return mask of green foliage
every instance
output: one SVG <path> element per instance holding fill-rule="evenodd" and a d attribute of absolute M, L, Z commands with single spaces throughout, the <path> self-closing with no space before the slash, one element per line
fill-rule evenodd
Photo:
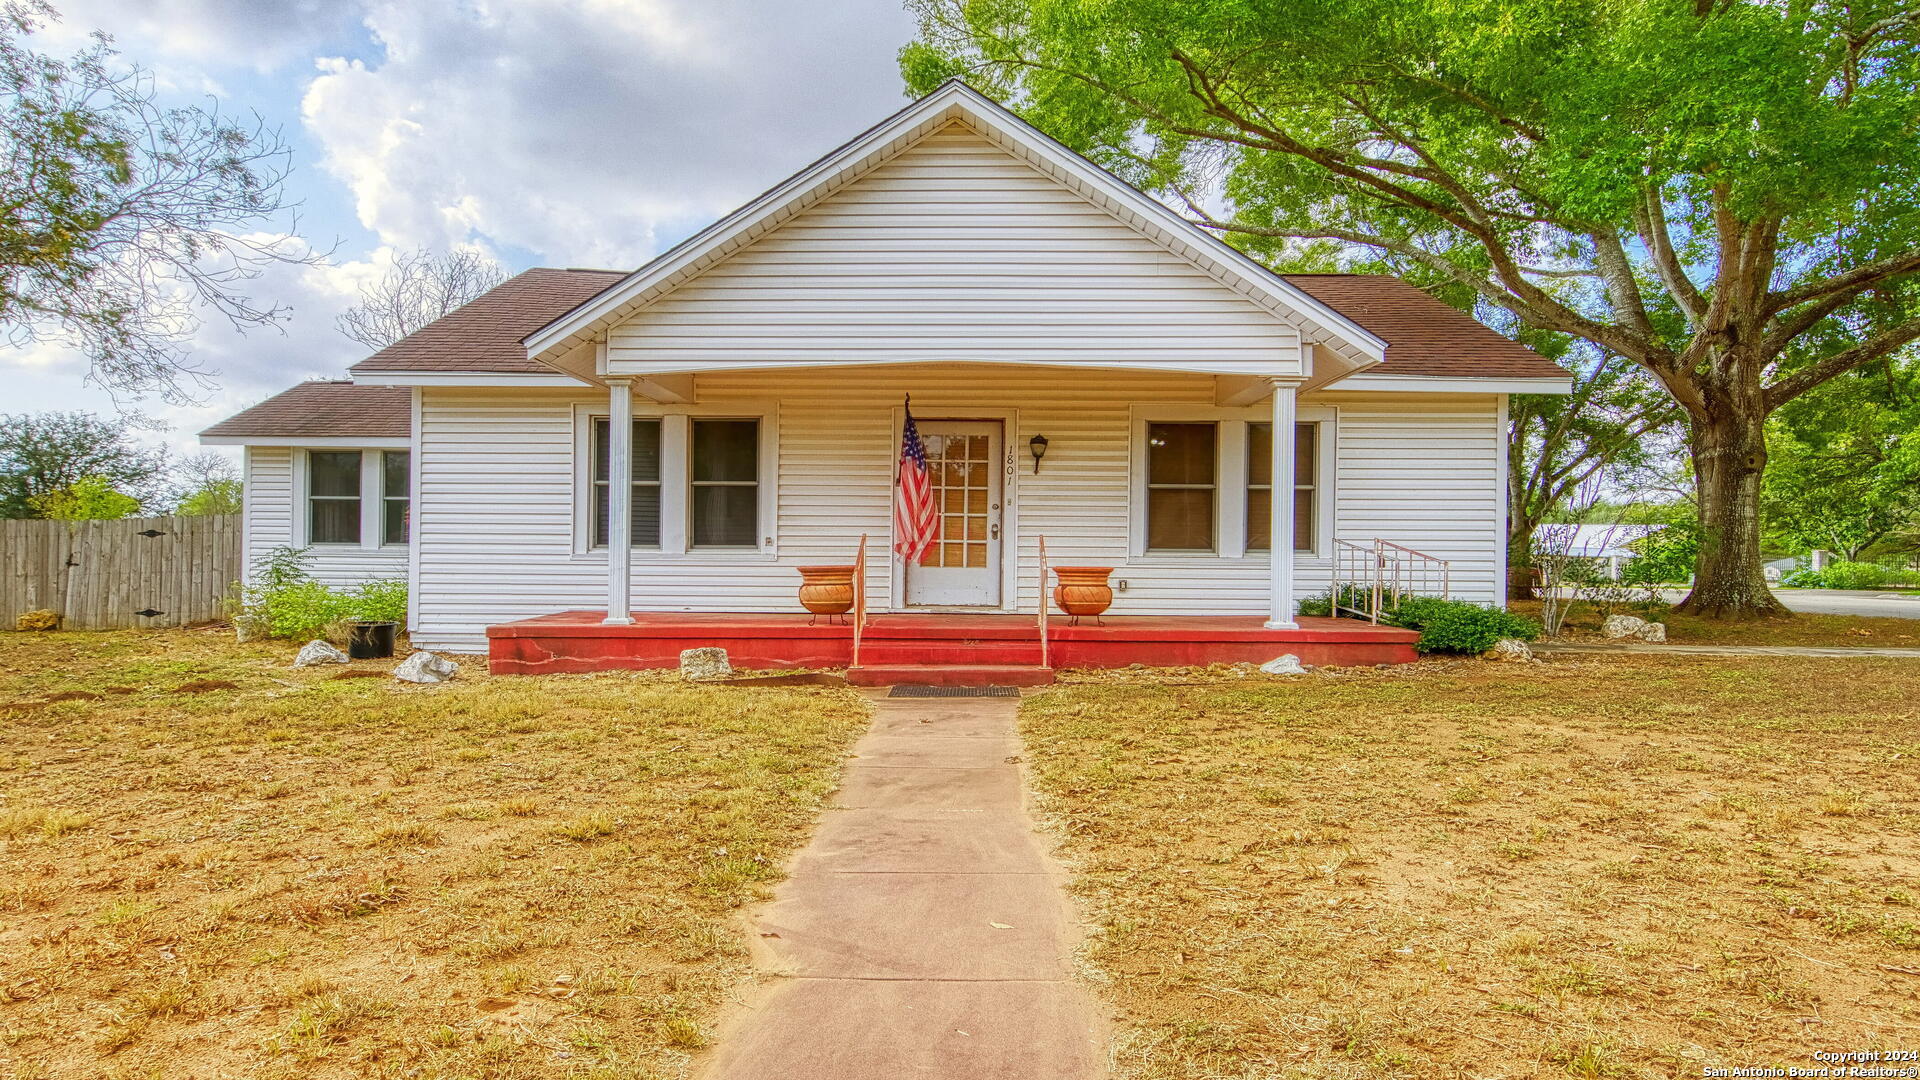
<path fill-rule="evenodd" d="M 31 497 L 28 502 L 39 517 L 52 520 L 114 520 L 136 515 L 140 509 L 140 500 L 116 490 L 108 478 L 95 475 L 81 478 L 67 488 Z"/>
<path fill-rule="evenodd" d="M 349 590 L 331 588 L 312 579 L 305 566 L 311 549 L 280 547 L 267 551 L 255 563 L 251 582 L 242 595 L 242 617 L 256 619 L 271 637 L 299 639 L 332 636 L 338 624 L 357 620 L 405 622 L 407 603 L 407 586 L 404 580 L 372 580 Z"/>
<path fill-rule="evenodd" d="M 1764 419 L 1786 401 L 1920 340 L 1920 24 L 1908 0 L 1609 3 L 1602 0 L 1237 0 L 908 0 L 920 19 L 920 39 L 901 53 L 901 70 L 915 92 L 957 73 L 1054 137 L 1195 217 L 1202 225 L 1269 264 L 1335 256 L 1342 268 L 1398 272 L 1461 310 L 1500 311 L 1504 329 L 1579 337 L 1603 355 L 1631 360 L 1671 392 L 1687 426 L 1704 520 L 1698 567 L 1700 609 L 1732 617 L 1773 610 L 1757 568 L 1759 539 L 1752 473 L 1764 465 Z M 1576 438 L 1558 460 L 1589 459 Z"/>
<path fill-rule="evenodd" d="M 1465 602 L 1429 597 L 1405 597 L 1385 618 L 1394 625 L 1420 631 L 1421 637 L 1416 647 L 1420 652 L 1471 655 L 1483 654 L 1501 639 L 1510 638 L 1531 641 L 1539 636 L 1541 627 L 1534 621 L 1501 609 Z"/>
<path fill-rule="evenodd" d="M 122 60 L 103 36 L 79 54 L 63 59 L 32 51 L 27 38 L 55 14 L 43 0 L 9 0 L 0 9 L 0 216 L 0 322 L 15 343 L 48 337 L 78 347 L 91 360 L 90 378 L 111 389 L 186 397 L 179 384 L 188 373 L 181 347 L 196 328 L 198 310 L 215 309 L 238 326 L 271 324 L 285 317 L 285 309 L 262 305 L 237 287 L 273 262 L 318 262 L 304 247 L 264 237 L 280 231 L 267 222 L 284 211 L 289 150 L 276 130 L 258 122 L 236 124 L 210 107 L 159 105 L 154 76 Z"/>
<path fill-rule="evenodd" d="M 1876 548 L 1899 550 L 1920 544 L 1920 481 L 1920 357 L 1905 357 L 1873 365 L 1836 380 L 1783 407 L 1767 428 L 1769 460 L 1762 505 L 1770 535 L 1789 551 L 1831 550 L 1853 560 Z"/>
<path fill-rule="evenodd" d="M 1783 584 L 1799 588 L 1854 589 L 1874 589 L 1892 585 L 1909 586 L 1920 586 L 1920 571 L 1894 568 L 1871 563 L 1836 560 L 1817 571 L 1807 567 L 1797 569 L 1783 578 Z"/>
<path fill-rule="evenodd" d="M 1686 582 L 1693 576 L 1700 545 L 1700 529 L 1697 517 L 1687 516 L 1670 521 L 1665 528 L 1633 541 L 1628 546 L 1637 556 L 1622 569 L 1622 579 L 1626 584 L 1648 586 Z"/>
<path fill-rule="evenodd" d="M 213 479 L 202 486 L 182 495 L 174 513 L 185 516 L 209 516 L 240 513 L 242 508 L 242 483 L 237 479 Z"/>
<path fill-rule="evenodd" d="M 99 478 L 108 488 L 136 499 L 135 511 L 100 516 L 121 517 L 137 511 L 167 467 L 163 454 L 143 448 L 133 441 L 129 423 L 77 411 L 0 415 L 0 518 L 26 518 L 47 516 L 36 505 L 36 500 L 71 491 L 84 480 Z"/>

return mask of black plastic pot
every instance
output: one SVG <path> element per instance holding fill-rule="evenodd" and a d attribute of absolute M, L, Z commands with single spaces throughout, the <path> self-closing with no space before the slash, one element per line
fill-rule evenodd
<path fill-rule="evenodd" d="M 358 621 L 350 624 L 348 654 L 352 659 L 367 659 L 390 658 L 395 652 L 398 623 L 391 621 Z"/>

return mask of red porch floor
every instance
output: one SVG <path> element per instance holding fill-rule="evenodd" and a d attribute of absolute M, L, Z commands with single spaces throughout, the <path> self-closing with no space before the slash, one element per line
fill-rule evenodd
<path fill-rule="evenodd" d="M 675 666 L 683 649 L 711 646 L 726 649 L 734 666 L 743 668 L 846 667 L 852 660 L 852 627 L 809 623 L 805 614 L 635 613 L 631 626 L 605 626 L 603 611 L 569 611 L 488 627 L 490 669 L 497 674 L 525 674 Z M 1053 619 L 1049 624 L 1051 668 L 1112 668 L 1131 665 L 1174 666 L 1266 661 L 1290 652 L 1309 665 L 1360 665 L 1410 662 L 1415 659 L 1414 632 L 1350 620 L 1302 617 L 1297 630 L 1268 630 L 1256 616 L 1109 616 L 1100 624 Z M 870 617 L 863 639 L 861 665 L 849 678 L 866 683 L 964 681 L 951 670 L 972 669 L 975 681 L 1050 682 L 1052 669 L 1042 667 L 1036 620 L 1031 615 L 889 614 Z"/>

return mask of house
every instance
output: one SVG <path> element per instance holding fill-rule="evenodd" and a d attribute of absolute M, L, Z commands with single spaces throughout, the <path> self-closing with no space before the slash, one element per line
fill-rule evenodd
<path fill-rule="evenodd" d="M 1586 563 L 1611 580 L 1620 581 L 1626 564 L 1639 557 L 1638 542 L 1667 528 L 1660 524 L 1622 524 L 1589 523 L 1585 524 L 1548 524 L 1537 527 L 1532 535 L 1535 549 L 1554 552 Z"/>
<path fill-rule="evenodd" d="M 247 547 L 308 546 L 323 580 L 407 573 L 412 638 L 421 648 L 490 653 L 503 672 L 671 662 L 682 645 L 724 643 L 742 663 L 846 663 L 850 629 L 809 624 L 796 602 L 797 566 L 852 563 L 865 535 L 868 646 L 890 661 L 1033 668 L 1043 543 L 1050 565 L 1111 565 L 1117 598 L 1105 626 L 1054 624 L 1052 662 L 1181 662 L 1300 655 L 1310 661 L 1410 658 L 1404 631 L 1295 617 L 1297 600 L 1388 551 L 1438 567 L 1451 596 L 1501 603 L 1506 397 L 1568 391 L 1565 371 L 1398 279 L 1365 275 L 1276 275 L 956 81 L 917 101 L 635 272 L 535 268 L 351 368 L 352 381 L 307 383 L 208 429 L 204 440 L 245 446 Z M 908 398 L 932 460 L 945 533 L 919 566 L 890 559 L 892 494 Z"/>

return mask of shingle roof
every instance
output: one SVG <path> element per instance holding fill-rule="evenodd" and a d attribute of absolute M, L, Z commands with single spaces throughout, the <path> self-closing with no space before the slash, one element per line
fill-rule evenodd
<path fill-rule="evenodd" d="M 1385 361 L 1370 371 L 1377 374 L 1439 377 L 1558 378 L 1567 374 L 1561 367 L 1412 285 L 1389 275 L 1345 274 L 1288 274 L 1279 276 L 1388 343 Z M 354 373 L 418 372 L 548 373 L 552 369 L 528 358 L 521 340 L 627 276 L 621 271 L 537 268 L 521 273 L 463 307 L 351 367 Z"/>
<path fill-rule="evenodd" d="M 352 366 L 353 373 L 454 371 L 504 373 L 551 373 L 554 369 L 528 358 L 521 339 L 625 277 L 625 272 L 577 269 L 535 268 L 523 272 L 454 311 Z"/>
<path fill-rule="evenodd" d="M 1417 376 L 1509 378 L 1563 378 L 1568 372 L 1544 357 L 1408 283 L 1390 275 L 1344 274 L 1283 274 L 1281 277 L 1388 343 L 1383 363 L 1366 371 L 1370 374 Z"/>
<path fill-rule="evenodd" d="M 307 381 L 205 429 L 199 435 L 226 438 L 368 437 L 373 438 L 407 438 L 411 431 L 411 388 L 364 385 L 343 381 Z"/>

